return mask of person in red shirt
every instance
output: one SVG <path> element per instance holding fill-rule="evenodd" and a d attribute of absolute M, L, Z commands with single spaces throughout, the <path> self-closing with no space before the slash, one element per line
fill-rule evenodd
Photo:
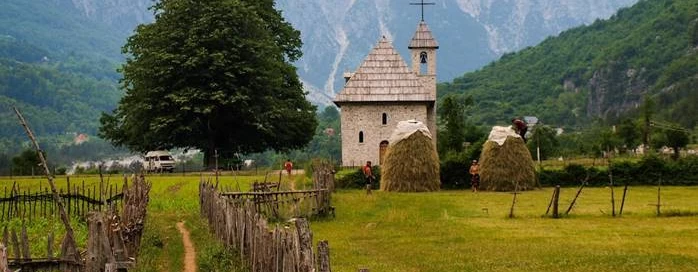
<path fill-rule="evenodd" d="M 293 170 L 293 165 L 291 161 L 289 160 L 291 159 L 287 159 L 287 160 L 284 165 L 284 169 L 286 170 L 288 175 L 290 176 L 291 174 L 292 168 Z"/>
<path fill-rule="evenodd" d="M 512 121 L 512 125 L 515 130 L 521 137 L 526 144 L 527 140 L 525 136 L 526 133 L 528 128 L 526 123 L 519 119 L 515 118 L 510 121 Z"/>
<path fill-rule="evenodd" d="M 363 173 L 365 178 L 365 182 L 367 193 L 367 194 L 371 194 L 371 189 L 373 181 L 375 178 L 375 177 L 372 173 L 371 161 L 367 161 L 366 165 L 363 168 Z"/>

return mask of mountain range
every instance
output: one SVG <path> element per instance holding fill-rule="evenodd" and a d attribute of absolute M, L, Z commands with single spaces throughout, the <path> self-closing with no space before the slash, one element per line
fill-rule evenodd
<path fill-rule="evenodd" d="M 152 22 L 154 16 L 148 8 L 153 0 L 7 0 L 0 3 L 0 118 L 1 133 L 0 149 L 15 147 L 8 139 L 21 136 L 21 130 L 17 128 L 10 107 L 16 104 L 25 110 L 40 134 L 95 133 L 100 112 L 113 109 L 122 93 L 117 86 L 120 76 L 116 70 L 124 59 L 119 49 L 138 24 Z M 482 123 L 494 122 L 496 115 L 516 114 L 518 106 L 506 108 L 506 104 L 533 105 L 525 101 L 507 102 L 503 91 L 492 92 L 498 96 L 476 95 L 479 91 L 461 83 L 480 75 L 496 66 L 520 54 L 516 51 L 544 41 L 549 42 L 555 34 L 575 36 L 564 30 L 578 26 L 576 32 L 587 32 L 600 25 L 620 8 L 633 5 L 637 0 L 565 0 L 555 1 L 521 0 L 435 0 L 433 5 L 424 6 L 424 18 L 441 46 L 437 55 L 439 88 L 441 93 L 471 93 L 479 99 L 478 104 L 485 108 L 489 105 L 495 108 L 492 114 L 475 114 Z M 308 98 L 319 105 L 327 105 L 342 86 L 342 72 L 355 70 L 381 36 L 388 37 L 403 56 L 407 56 L 407 44 L 421 18 L 421 7 L 409 4 L 416 1 L 378 0 L 347 0 L 323 1 L 279 0 L 276 4 L 288 21 L 301 31 L 304 55 L 296 64 L 298 72 L 308 91 Z M 607 70 L 594 70 L 575 77 L 556 78 L 552 88 L 570 88 L 582 91 L 586 79 L 595 78 L 602 83 Z M 574 108 L 580 116 L 602 116 L 606 107 L 616 105 L 585 97 L 590 102 Z M 544 101 L 547 97 L 559 93 L 543 91 L 529 93 L 530 101 Z M 557 114 L 570 115 L 562 110 L 539 114 L 551 119 Z M 547 52 L 539 56 L 554 55 L 555 47 L 546 47 Z M 535 73 L 518 75 L 536 80 Z M 634 97 L 622 105 L 636 105 Z M 567 94 L 566 99 L 577 101 L 579 97 Z M 605 88 L 607 97 L 611 96 L 613 88 Z M 595 41 L 577 40 L 580 45 Z M 521 52 L 538 51 L 532 47 Z M 643 69 L 631 70 L 641 74 Z M 478 70 L 463 77 L 464 73 Z M 527 59 L 532 64 L 537 60 Z"/>
<path fill-rule="evenodd" d="M 435 0 L 433 5 L 424 6 L 424 18 L 440 45 L 437 55 L 437 81 L 446 81 L 478 68 L 496 59 L 504 53 L 511 52 L 537 43 L 550 36 L 572 27 L 589 24 L 599 19 L 608 18 L 619 8 L 632 5 L 637 0 L 571 0 L 553 1 L 519 0 Z M 329 104 L 335 93 L 339 92 L 343 83 L 342 73 L 355 70 L 381 36 L 386 36 L 403 57 L 408 56 L 407 46 L 420 20 L 421 12 L 419 5 L 409 5 L 420 1 L 371 0 L 302 1 L 293 0 L 281 0 L 276 3 L 290 23 L 301 31 L 304 56 L 296 63 L 299 73 L 310 93 L 309 98 L 318 104 Z"/>

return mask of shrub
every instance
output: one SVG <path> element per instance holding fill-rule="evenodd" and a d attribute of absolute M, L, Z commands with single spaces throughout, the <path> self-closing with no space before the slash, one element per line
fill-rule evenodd
<path fill-rule="evenodd" d="M 56 169 L 54 174 L 57 175 L 65 175 L 67 171 L 66 167 L 60 167 L 56 168 Z"/>
<path fill-rule="evenodd" d="M 470 180 L 471 176 L 468 171 L 470 166 L 470 161 L 465 153 L 457 153 L 453 154 L 448 154 L 444 160 L 440 163 L 440 169 L 441 189 L 453 189 L 470 188 Z"/>
<path fill-rule="evenodd" d="M 364 175 L 362 169 L 364 168 L 359 168 L 354 171 L 352 171 L 348 174 L 342 176 L 335 180 L 335 188 L 345 189 L 352 188 L 361 189 L 365 188 L 365 180 Z M 380 166 L 372 166 L 372 170 L 375 177 L 376 178 L 373 185 L 373 189 L 380 188 Z"/>

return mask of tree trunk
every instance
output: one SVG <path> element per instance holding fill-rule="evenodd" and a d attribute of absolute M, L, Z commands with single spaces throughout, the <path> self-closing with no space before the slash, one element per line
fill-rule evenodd
<path fill-rule="evenodd" d="M 210 148 L 211 149 L 208 148 L 204 150 L 204 158 L 203 165 L 206 170 L 213 169 L 215 168 L 215 154 L 214 149 Z"/>
<path fill-rule="evenodd" d="M 680 155 L 680 147 L 676 146 L 677 147 L 673 147 L 674 151 L 673 156 L 672 155 L 673 160 L 675 160 L 679 159 Z"/>

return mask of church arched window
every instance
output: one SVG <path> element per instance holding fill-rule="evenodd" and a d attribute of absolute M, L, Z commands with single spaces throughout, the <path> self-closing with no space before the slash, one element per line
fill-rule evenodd
<path fill-rule="evenodd" d="M 423 52 L 420 53 L 420 63 L 425 64 L 427 63 L 428 59 L 427 53 L 423 51 Z"/>
<path fill-rule="evenodd" d="M 387 125 L 387 113 L 383 113 L 382 116 L 382 125 Z"/>
<path fill-rule="evenodd" d="M 363 143 L 364 141 L 364 135 L 363 131 L 360 131 L 359 134 L 359 143 Z"/>

